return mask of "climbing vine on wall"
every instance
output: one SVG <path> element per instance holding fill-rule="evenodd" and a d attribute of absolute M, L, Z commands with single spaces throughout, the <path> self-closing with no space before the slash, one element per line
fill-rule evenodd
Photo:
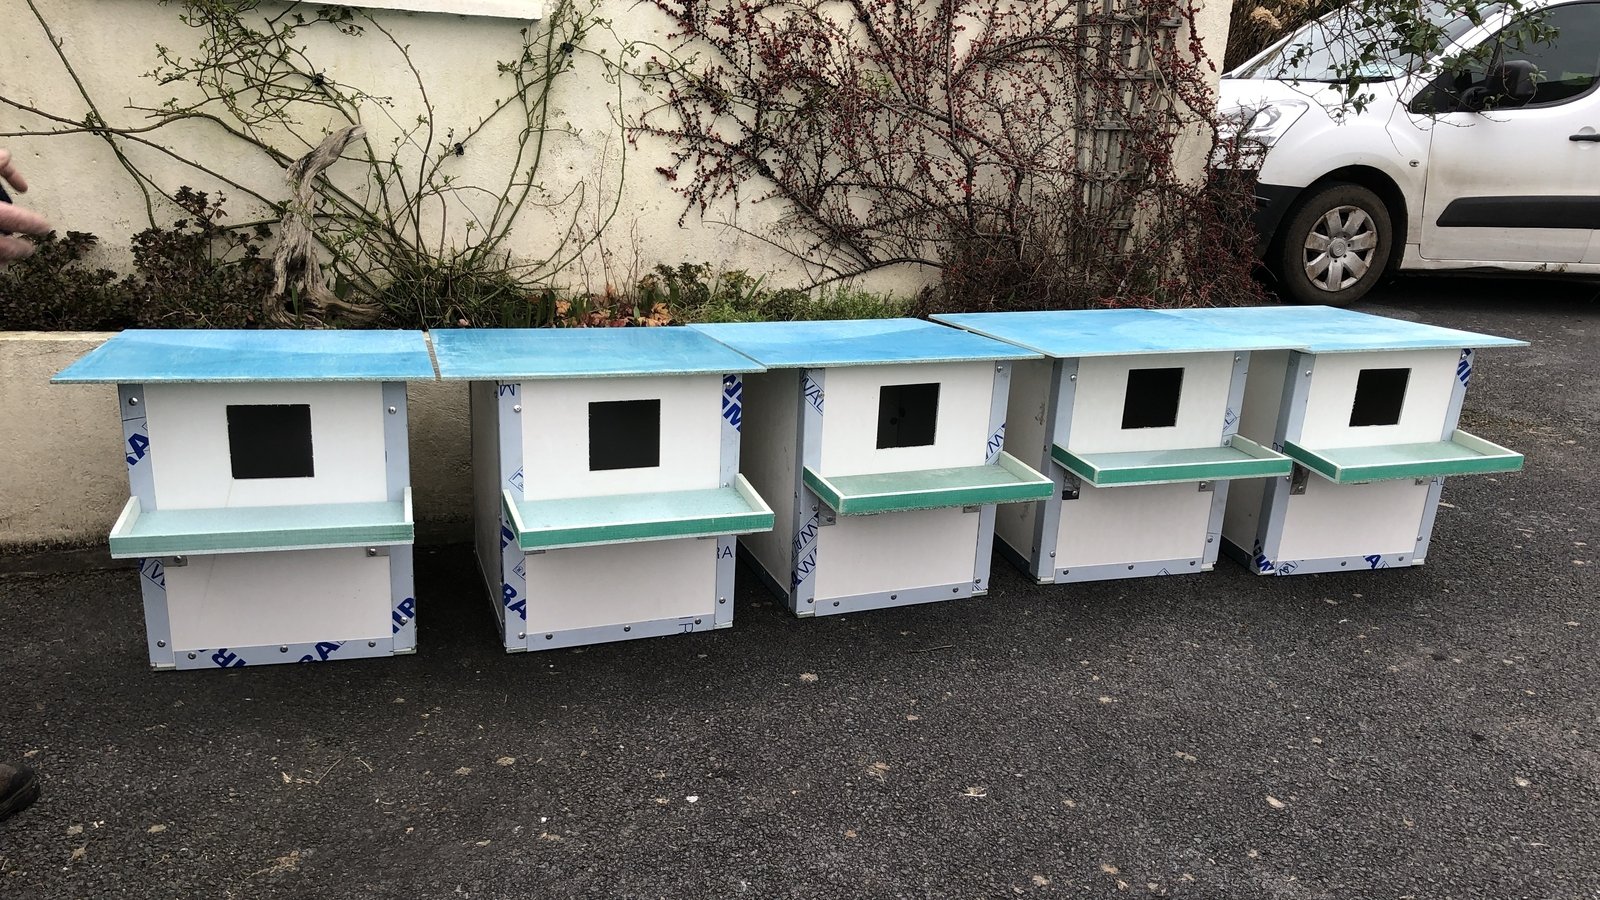
<path fill-rule="evenodd" d="M 180 184 L 163 184 L 138 160 L 154 157 L 179 162 L 187 180 L 226 187 L 237 201 L 254 201 L 265 217 L 220 226 L 250 231 L 283 215 L 287 192 L 268 189 L 245 173 L 253 166 L 287 168 L 338 129 L 362 125 L 340 159 L 312 181 L 311 227 L 343 310 L 413 322 L 493 321 L 583 256 L 615 214 L 618 191 L 573 190 L 553 196 L 542 189 L 540 175 L 555 142 L 572 133 L 551 105 L 557 83 L 579 76 L 620 91 L 613 58 L 588 46 L 611 26 L 581 0 L 552 1 L 544 21 L 522 29 L 518 53 L 447 85 L 429 84 L 418 56 L 377 17 L 350 8 L 253 0 L 162 0 L 195 35 L 188 47 L 156 46 L 156 66 L 145 76 L 173 93 L 158 105 L 113 109 L 91 93 L 53 24 L 35 0 L 24 1 L 79 95 L 77 109 L 46 109 L 0 87 L 0 102 L 37 125 L 0 133 L 0 137 L 95 136 L 106 142 L 125 174 L 142 192 L 150 226 L 156 229 Z M 333 75 L 341 41 L 380 41 L 393 73 L 380 87 L 346 83 Z M 539 259 L 517 258 L 507 245 L 514 226 L 534 208 L 546 208 L 563 239 Z M 499 174 L 485 182 L 464 179 L 458 162 L 495 129 L 514 135 L 495 147 Z M 444 122 L 435 96 L 441 89 L 485 97 L 481 113 L 470 122 Z M 227 137 L 222 154 L 202 155 L 196 133 Z M 265 315 L 317 315 L 290 296 Z"/>
<path fill-rule="evenodd" d="M 1220 304 L 1254 301 L 1245 191 L 1209 191 L 1176 156 L 1181 145 L 1204 159 L 1215 133 L 1212 67 L 1196 34 L 1194 0 L 722 0 L 653 0 L 675 25 L 672 37 L 652 54 L 645 79 L 657 101 L 635 124 L 632 135 L 662 137 L 674 147 L 670 162 L 657 170 L 685 198 L 686 214 L 710 214 L 722 204 L 779 203 L 779 232 L 759 235 L 814 266 L 820 281 L 906 264 L 939 271 L 942 288 L 933 302 L 944 308 L 999 308 L 1181 303 Z"/>

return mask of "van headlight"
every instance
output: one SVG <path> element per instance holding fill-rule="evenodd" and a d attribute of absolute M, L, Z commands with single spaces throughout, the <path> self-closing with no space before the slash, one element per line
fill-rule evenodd
<path fill-rule="evenodd" d="M 1297 100 L 1274 100 L 1252 107 L 1242 107 L 1223 117 L 1234 127 L 1228 130 L 1242 142 L 1249 141 L 1264 147 L 1272 147 L 1309 108 L 1309 102 Z"/>

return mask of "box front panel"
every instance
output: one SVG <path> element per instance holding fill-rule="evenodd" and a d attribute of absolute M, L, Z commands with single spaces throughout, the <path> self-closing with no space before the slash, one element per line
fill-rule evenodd
<path fill-rule="evenodd" d="M 385 501 L 389 499 L 385 461 L 385 415 L 381 383 L 258 384 L 147 384 L 145 398 L 157 509 L 190 509 Z M 309 435 L 290 436 L 310 440 L 310 474 L 291 477 L 235 477 L 252 454 L 251 441 L 275 441 L 283 435 L 251 435 L 248 418 L 237 414 L 230 432 L 229 407 L 250 411 L 308 407 Z M 257 455 L 269 460 L 282 450 Z M 300 427 L 292 421 L 282 427 Z"/>
<path fill-rule="evenodd" d="M 1213 493 L 1199 491 L 1196 482 L 1185 483 L 1097 489 L 1083 484 L 1078 499 L 1062 501 L 1054 567 L 1058 568 L 1203 558 Z"/>
<path fill-rule="evenodd" d="M 1289 437 L 1305 447 L 1326 449 L 1390 444 L 1427 443 L 1441 440 L 1457 377 L 1460 350 L 1444 350 L 1317 354 L 1300 438 Z"/>
<path fill-rule="evenodd" d="M 1235 353 L 1206 353 L 1084 358 L 1079 363 L 1067 449 L 1080 453 L 1116 452 L 1213 447 L 1221 445 Z M 1171 375 L 1172 370 L 1181 370 L 1181 376 Z"/>
<path fill-rule="evenodd" d="M 716 376 L 648 377 L 526 381 L 520 386 L 526 499 L 532 500 L 715 488 L 719 485 L 722 377 Z M 634 455 L 639 466 L 628 466 Z"/>
<path fill-rule="evenodd" d="M 974 576 L 980 514 L 953 508 L 837 518 L 835 524 L 818 529 L 817 605 L 831 598 L 949 584 L 970 583 Z"/>
<path fill-rule="evenodd" d="M 368 557 L 362 548 L 326 550 L 188 556 L 184 566 L 166 566 L 164 574 L 174 651 L 214 649 L 390 637 L 393 627 L 389 557 Z"/>
<path fill-rule="evenodd" d="M 706 617 L 705 627 L 709 629 L 716 605 L 717 540 L 682 539 L 554 550 L 526 556 L 527 634 L 643 622 L 698 615 Z"/>
<path fill-rule="evenodd" d="M 826 369 L 824 424 L 821 449 L 821 472 L 827 476 L 838 476 L 981 465 L 986 461 L 995 363 L 975 363 L 839 367 Z M 903 434 L 886 437 L 883 403 L 898 403 L 908 408 L 914 420 Z M 923 386 L 938 385 L 936 403 L 928 404 L 932 392 Z"/>
<path fill-rule="evenodd" d="M 1307 480 L 1305 494 L 1289 496 L 1281 536 L 1274 560 L 1281 565 L 1286 562 L 1335 557 L 1361 557 L 1394 554 L 1410 554 L 1415 551 L 1431 485 L 1408 479 L 1339 486 L 1312 474 Z"/>

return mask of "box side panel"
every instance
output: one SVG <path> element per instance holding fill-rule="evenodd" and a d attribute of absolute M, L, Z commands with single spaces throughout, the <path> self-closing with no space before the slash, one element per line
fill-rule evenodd
<path fill-rule="evenodd" d="M 1130 357 L 1093 357 L 1080 360 L 1068 450 L 1080 453 L 1112 452 L 1209 447 L 1220 446 L 1224 429 L 1229 389 L 1233 376 L 1234 353 L 1207 353 L 1199 354 L 1167 354 Z M 1181 368 L 1183 372 L 1175 423 L 1164 427 L 1122 428 L 1129 381 L 1129 370 Z"/>
<path fill-rule="evenodd" d="M 1438 442 L 1458 384 L 1459 349 L 1423 351 L 1321 354 L 1316 357 L 1303 430 L 1297 442 L 1304 447 L 1325 449 L 1390 444 Z M 1362 369 L 1410 369 L 1398 422 L 1392 425 L 1349 425 Z"/>
<path fill-rule="evenodd" d="M 833 598 L 929 586 L 970 582 L 974 579 L 977 534 L 981 515 L 958 508 L 939 509 L 852 517 L 838 516 L 836 524 L 818 529 L 817 605 Z"/>
<path fill-rule="evenodd" d="M 1052 384 L 1053 360 L 1013 362 L 1006 418 L 1005 450 L 1036 470 L 1049 474 L 1051 470 L 1046 429 Z M 996 534 L 1007 544 L 1025 556 L 1029 555 L 1041 503 L 1000 504 L 996 509 Z"/>
<path fill-rule="evenodd" d="M 1189 558 L 1199 560 L 1204 556 L 1213 493 L 1199 491 L 1195 482 L 1097 489 L 1084 483 L 1076 500 L 1063 501 L 1054 565 L 1063 568 Z"/>
<path fill-rule="evenodd" d="M 521 385 L 526 499 L 530 500 L 715 488 L 719 482 L 722 377 L 714 375 L 670 377 L 637 377 L 561 380 L 530 380 Z M 590 404 L 631 400 L 659 400 L 659 466 L 590 471 Z"/>
<path fill-rule="evenodd" d="M 684 539 L 556 550 L 527 555 L 526 577 L 528 589 L 527 630 L 530 634 L 702 615 L 709 626 L 716 607 L 717 540 Z"/>
<path fill-rule="evenodd" d="M 1276 432 L 1283 396 L 1289 358 L 1289 351 L 1256 351 L 1251 353 L 1238 433 L 1266 447 L 1276 449 Z M 1257 536 L 1266 479 L 1240 479 L 1230 484 L 1222 533 L 1229 540 L 1246 549 L 1252 549 Z"/>
<path fill-rule="evenodd" d="M 774 511 L 774 528 L 769 532 L 741 536 L 740 540 L 766 571 L 781 583 L 787 584 L 792 563 L 796 474 L 796 449 L 800 392 L 798 370 L 788 369 L 744 376 L 744 398 L 740 453 L 740 471 Z"/>
<path fill-rule="evenodd" d="M 498 596 L 500 583 L 501 507 L 499 444 L 496 386 L 493 382 L 472 382 L 469 390 L 474 523 L 474 540 L 478 561 L 488 589 Z"/>
<path fill-rule="evenodd" d="M 390 601 L 390 559 L 367 556 L 363 548 L 188 556 L 184 566 L 166 566 L 164 574 L 174 651 L 391 637 L 392 627 Z"/>
<path fill-rule="evenodd" d="M 385 461 L 385 416 L 381 382 L 361 383 L 152 384 L 145 387 L 146 414 L 152 442 L 160 451 L 151 454 L 157 509 L 190 509 L 385 501 L 389 499 Z M 309 405 L 314 476 L 310 477 L 234 479 L 226 408 L 231 405 Z"/>
<path fill-rule="evenodd" d="M 1281 539 L 1275 559 L 1281 566 L 1283 562 L 1338 557 L 1408 554 L 1415 552 L 1430 487 L 1428 482 L 1418 485 L 1411 479 L 1339 486 L 1313 475 L 1307 479 L 1305 494 L 1289 496 Z"/>
<path fill-rule="evenodd" d="M 824 426 L 821 449 L 822 474 L 837 476 L 983 465 L 986 458 L 995 369 L 994 362 L 840 367 L 826 369 Z M 940 384 L 934 440 L 930 445 L 881 449 L 877 448 L 880 391 L 884 386 L 935 383 Z"/>

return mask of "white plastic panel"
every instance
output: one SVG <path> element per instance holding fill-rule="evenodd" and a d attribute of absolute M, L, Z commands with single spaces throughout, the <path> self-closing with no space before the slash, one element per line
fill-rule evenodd
<path fill-rule="evenodd" d="M 1251 354 L 1238 433 L 1270 449 L 1274 445 L 1287 374 L 1289 351 L 1256 351 Z"/>
<path fill-rule="evenodd" d="M 496 387 L 494 382 L 472 382 L 469 388 L 474 525 L 474 542 L 479 564 L 491 593 L 498 596 L 500 592 L 501 570 L 500 546 L 501 542 L 500 513 L 501 505 L 499 445 Z"/>
<path fill-rule="evenodd" d="M 1289 497 L 1279 546 L 1274 558 L 1277 563 L 1334 557 L 1383 555 L 1414 552 L 1430 488 L 1429 483 L 1417 484 L 1412 480 L 1385 481 L 1366 484 L 1335 485 L 1313 474 L 1306 481 L 1306 493 Z M 1320 374 L 1325 357 L 1319 357 L 1316 371 Z"/>
<path fill-rule="evenodd" d="M 1316 357 L 1301 437 L 1288 436 L 1304 447 L 1322 449 L 1390 444 L 1431 443 L 1440 440 L 1455 381 L 1460 349 L 1441 350 L 1320 354 Z M 1411 369 L 1398 424 L 1386 426 L 1349 426 L 1359 373 L 1364 369 L 1385 369 L 1406 368 Z"/>
<path fill-rule="evenodd" d="M 985 462 L 995 366 L 993 362 L 842 367 L 826 369 L 824 420 L 820 471 L 828 477 L 980 465 Z M 880 390 L 885 385 L 916 384 L 938 382 L 940 386 L 934 444 L 923 446 L 882 449 L 876 448 Z"/>
<path fill-rule="evenodd" d="M 960 507 L 853 517 L 838 516 L 836 524 L 819 528 L 816 602 L 819 606 L 831 598 L 936 585 L 972 582 L 976 560 L 976 540 L 981 517 L 978 512 L 964 513 Z"/>
<path fill-rule="evenodd" d="M 719 485 L 722 377 L 717 375 L 601 378 L 570 380 L 532 380 L 521 383 L 522 427 L 524 444 L 525 498 L 530 500 L 713 488 Z M 589 471 L 589 403 L 596 402 L 660 399 L 660 462 L 656 467 Z"/>
<path fill-rule="evenodd" d="M 1048 445 L 1050 441 L 1046 434 L 1047 408 L 1050 401 L 1053 360 L 1013 362 L 1006 420 L 1006 435 L 1004 449 L 1025 463 L 1046 474 L 1051 473 Z M 998 536 L 1019 553 L 1026 555 L 1031 552 L 1035 523 L 1041 503 L 1000 504 L 996 508 L 995 530 Z"/>
<path fill-rule="evenodd" d="M 1094 357 L 1080 360 L 1068 449 L 1076 453 L 1116 452 L 1220 446 L 1235 353 L 1157 354 L 1126 357 Z M 1181 366 L 1184 370 L 1176 423 L 1169 427 L 1122 429 L 1122 423 L 1129 369 L 1155 369 Z"/>
<path fill-rule="evenodd" d="M 741 536 L 740 540 L 767 572 L 785 583 L 792 564 L 793 518 L 797 477 L 796 448 L 800 393 L 799 370 L 786 369 L 744 376 L 744 399 L 740 445 L 740 471 L 774 511 L 774 527 L 770 531 Z"/>
<path fill-rule="evenodd" d="M 1084 483 L 1077 500 L 1062 501 L 1054 567 L 1061 568 L 1203 557 L 1213 493 L 1199 491 L 1196 482 L 1096 489 Z"/>
<path fill-rule="evenodd" d="M 716 557 L 718 541 L 686 539 L 554 550 L 526 556 L 528 598 L 526 628 L 529 634 L 703 615 L 709 630 L 716 603 Z"/>
<path fill-rule="evenodd" d="M 363 548 L 348 549 L 190 556 L 184 566 L 166 566 L 164 573 L 174 650 L 178 651 L 390 637 L 391 629 L 389 558 L 367 556 Z"/>
<path fill-rule="evenodd" d="M 147 384 L 145 395 L 157 509 L 189 509 L 387 501 L 382 384 L 375 382 L 327 383 Z M 250 404 L 309 404 L 311 418 L 314 477 L 295 478 L 233 479 L 225 407 Z"/>

